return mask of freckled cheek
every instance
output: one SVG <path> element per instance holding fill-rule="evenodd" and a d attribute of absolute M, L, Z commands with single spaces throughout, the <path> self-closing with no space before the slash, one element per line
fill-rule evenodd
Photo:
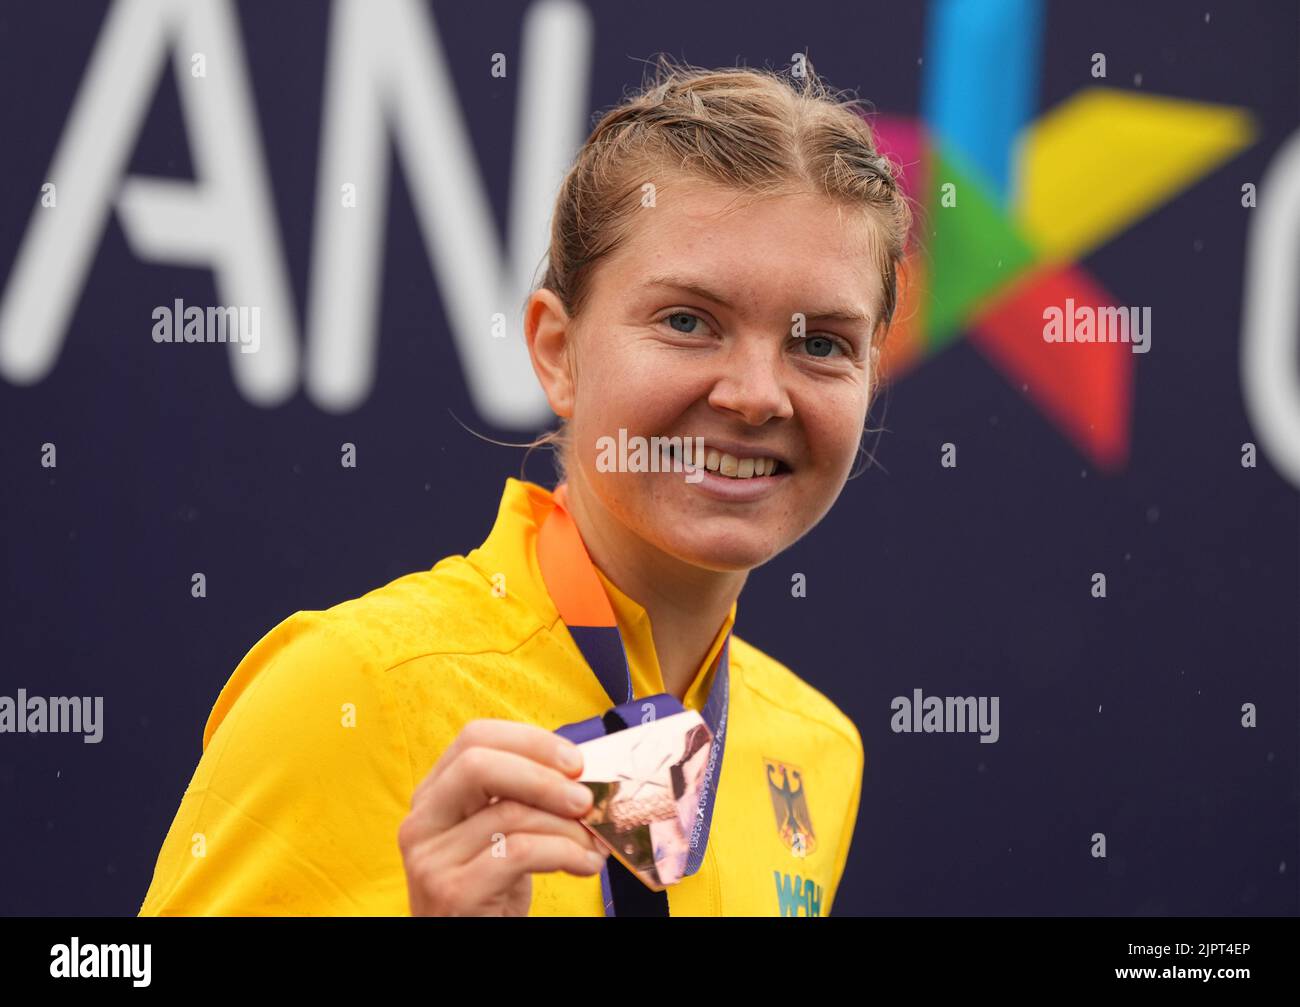
<path fill-rule="evenodd" d="M 844 463 L 844 459 L 855 455 L 862 434 L 863 418 L 860 398 L 855 394 L 836 394 L 823 389 L 820 394 L 804 397 L 794 402 L 795 418 L 804 429 L 810 459 L 815 467 L 823 471 L 838 470 Z"/>
<path fill-rule="evenodd" d="M 625 331 L 611 330 L 603 334 L 604 342 L 598 352 L 593 348 L 583 359 L 580 379 L 588 380 L 590 394 L 603 396 L 615 394 L 616 389 L 628 388 L 648 395 L 655 387 L 690 376 L 691 369 L 682 366 L 669 355 L 657 351 L 658 347 Z"/>
<path fill-rule="evenodd" d="M 649 436 L 658 433 L 678 415 L 680 410 L 674 412 L 669 401 L 645 380 L 613 375 L 592 381 L 581 392 L 576 408 L 577 417 L 576 430 L 585 445 L 583 449 L 594 456 L 598 437 L 617 437 L 620 429 L 626 430 L 629 436 Z"/>
<path fill-rule="evenodd" d="M 661 433 L 666 426 L 673 426 L 684 411 L 698 400 L 706 396 L 716 378 L 696 363 L 662 354 L 632 353 L 617 372 L 609 375 L 607 393 L 618 400 L 623 411 L 638 418 L 639 425 L 651 433 Z"/>

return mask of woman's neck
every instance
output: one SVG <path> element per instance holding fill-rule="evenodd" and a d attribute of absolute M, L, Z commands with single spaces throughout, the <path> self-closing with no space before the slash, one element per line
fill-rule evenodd
<path fill-rule="evenodd" d="M 748 571 L 713 571 L 685 563 L 665 553 L 632 532 L 607 509 L 579 476 L 568 481 L 567 504 L 592 561 L 622 592 L 640 604 L 649 616 L 655 648 L 666 692 L 683 699 L 747 579 Z"/>

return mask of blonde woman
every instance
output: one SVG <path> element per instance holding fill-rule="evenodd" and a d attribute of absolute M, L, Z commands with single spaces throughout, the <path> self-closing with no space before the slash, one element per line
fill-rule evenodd
<path fill-rule="evenodd" d="M 560 479 L 555 489 L 508 478 L 491 533 L 481 546 L 322 612 L 296 612 L 254 645 L 220 694 L 203 734 L 204 751 L 164 844 L 140 914 L 423 915 L 826 915 L 831 909 L 854 834 L 865 757 L 857 728 L 835 705 L 785 666 L 732 633 L 746 576 L 806 535 L 834 505 L 859 454 L 882 346 L 894 311 L 911 211 L 856 104 L 832 94 L 811 71 L 799 80 L 751 69 L 702 70 L 661 61 L 654 81 L 602 117 L 578 154 L 557 196 L 545 279 L 525 304 L 525 337 L 537 377 L 562 427 L 541 442 L 555 444 Z M 650 701 L 700 711 L 714 739 L 679 882 L 658 893 L 638 883 L 579 822 L 593 805 L 573 731 L 609 723 L 606 711 Z M 675 465 L 610 465 L 609 445 L 620 438 L 670 442 Z"/>

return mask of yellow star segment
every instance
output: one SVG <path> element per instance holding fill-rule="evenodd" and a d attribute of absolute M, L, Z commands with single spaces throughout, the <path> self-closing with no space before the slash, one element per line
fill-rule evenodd
<path fill-rule="evenodd" d="M 1022 139 L 1017 216 L 1024 235 L 1047 262 L 1075 261 L 1169 200 L 1256 139 L 1255 119 L 1245 109 L 1102 88 L 1089 88 L 1067 99 L 1025 129 Z"/>

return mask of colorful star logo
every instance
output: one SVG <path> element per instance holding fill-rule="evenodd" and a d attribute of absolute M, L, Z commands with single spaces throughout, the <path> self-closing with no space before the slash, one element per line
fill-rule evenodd
<path fill-rule="evenodd" d="M 1254 142 L 1256 123 L 1247 110 L 1100 86 L 1087 86 L 1034 120 L 1043 16 L 1041 0 L 940 0 L 931 6 L 925 53 L 922 121 L 881 116 L 872 122 L 881 150 L 904 167 L 903 189 L 924 208 L 913 236 L 913 253 L 881 368 L 892 379 L 965 336 L 1098 468 L 1117 472 L 1128 459 L 1135 364 L 1132 348 L 1124 343 L 1047 343 L 1043 338 L 1044 308 L 1067 301 L 1098 307 L 1122 304 L 1076 263 Z M 1080 76 L 1089 75 L 1092 54 L 1079 49 Z"/>

